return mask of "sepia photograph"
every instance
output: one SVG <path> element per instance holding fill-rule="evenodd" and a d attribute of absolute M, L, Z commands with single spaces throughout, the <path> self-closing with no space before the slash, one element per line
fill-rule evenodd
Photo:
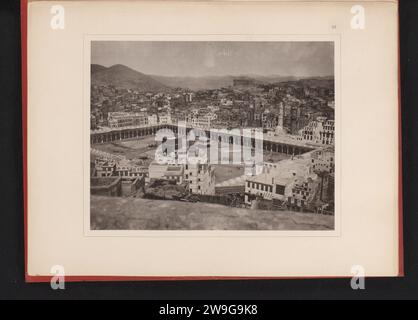
<path fill-rule="evenodd" d="M 335 230 L 335 62 L 333 41 L 92 41 L 90 57 L 90 230 L 326 230 Z"/>
<path fill-rule="evenodd" d="M 239 281 L 292 279 L 351 278 L 346 284 L 348 290 L 355 290 L 363 277 L 404 277 L 404 194 L 403 139 L 401 133 L 404 119 L 401 100 L 398 3 L 394 0 L 349 2 L 344 0 L 310 1 L 65 1 L 57 2 L 31 0 L 18 13 L 22 34 L 21 68 L 16 66 L 23 80 L 13 100 L 22 95 L 22 108 L 14 110 L 21 117 L 22 143 L 23 166 L 18 167 L 25 190 L 19 194 L 25 215 L 18 212 L 25 261 L 23 273 L 27 282 L 47 282 L 63 274 L 70 281 L 114 282 Z M 154 309 L 154 314 L 173 314 L 169 305 Z"/>

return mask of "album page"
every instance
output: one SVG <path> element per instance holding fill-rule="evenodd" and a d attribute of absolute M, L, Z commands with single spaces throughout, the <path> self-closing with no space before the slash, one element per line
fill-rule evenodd
<path fill-rule="evenodd" d="M 399 191 L 398 14 L 396 1 L 233 1 L 193 2 L 167 1 L 29 1 L 27 16 L 27 230 L 27 272 L 29 277 L 49 276 L 58 265 L 66 275 L 77 277 L 221 277 L 330 277 L 351 276 L 354 270 L 360 270 L 367 276 L 397 276 L 401 274 Z"/>

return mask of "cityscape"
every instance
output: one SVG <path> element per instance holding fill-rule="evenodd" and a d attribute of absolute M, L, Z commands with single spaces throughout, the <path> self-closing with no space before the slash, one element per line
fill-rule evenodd
<path fill-rule="evenodd" d="M 90 230 L 334 230 L 335 196 L 335 128 L 334 47 L 332 42 L 152 42 L 92 41 L 90 103 Z"/>

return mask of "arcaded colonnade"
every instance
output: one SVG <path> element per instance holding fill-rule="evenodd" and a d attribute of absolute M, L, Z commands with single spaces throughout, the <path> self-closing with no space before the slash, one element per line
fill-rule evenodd
<path fill-rule="evenodd" d="M 186 135 L 194 128 L 188 127 L 179 127 L 175 125 L 165 124 L 167 125 L 157 125 L 145 127 L 129 128 L 116 128 L 106 131 L 92 131 L 90 137 L 90 141 L 92 145 L 116 141 L 133 139 L 147 136 L 154 135 L 161 129 L 170 129 L 175 135 L 180 134 Z M 262 142 L 262 149 L 268 151 L 278 153 L 293 155 L 299 155 L 313 150 L 313 148 L 306 146 L 302 146 L 290 143 L 272 141 L 268 136 L 264 136 Z M 202 136 L 204 131 L 207 137 L 211 137 L 211 139 L 215 139 L 221 142 L 232 144 L 241 144 L 242 146 L 255 147 L 257 141 L 253 136 L 252 138 L 234 134 L 230 132 L 210 132 L 209 130 L 195 129 L 195 131 L 202 131 Z"/>

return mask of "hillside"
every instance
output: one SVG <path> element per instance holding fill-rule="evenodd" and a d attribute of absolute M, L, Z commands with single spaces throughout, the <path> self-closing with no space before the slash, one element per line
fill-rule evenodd
<path fill-rule="evenodd" d="M 115 87 L 127 89 L 135 89 L 141 91 L 163 91 L 170 88 L 147 75 L 120 64 L 109 67 L 108 68 L 97 64 L 91 64 L 91 71 L 92 85 L 114 85 Z"/>
<path fill-rule="evenodd" d="M 152 78 L 167 86 L 174 88 L 178 87 L 193 90 L 204 90 L 217 89 L 232 86 L 235 78 L 246 77 L 254 80 L 258 84 L 270 84 L 289 83 L 295 84 L 297 83 L 309 86 L 317 87 L 326 87 L 333 88 L 335 78 L 331 77 L 297 78 L 299 77 L 273 75 L 267 76 L 251 75 L 233 76 L 229 75 L 221 76 L 186 77 L 174 77 L 151 75 Z"/>
<path fill-rule="evenodd" d="M 97 64 L 92 64 L 91 69 L 92 85 L 113 85 L 118 88 L 133 89 L 141 91 L 166 91 L 175 88 L 180 88 L 194 90 L 204 90 L 217 89 L 232 86 L 234 78 L 238 78 L 244 76 L 253 79 L 259 84 L 276 83 L 297 83 L 312 86 L 323 86 L 333 88 L 334 84 L 334 77 L 303 78 L 289 77 L 272 75 L 268 76 L 250 75 L 234 76 L 230 75 L 220 76 L 185 77 L 171 76 L 149 75 L 140 72 L 120 64 L 114 65 L 108 68 Z"/>
<path fill-rule="evenodd" d="M 296 81 L 295 80 L 291 81 L 287 81 L 284 83 L 291 84 L 297 84 L 310 87 L 323 87 L 331 89 L 335 88 L 334 87 L 334 77 L 330 76 L 326 77 L 303 78 Z"/>
<path fill-rule="evenodd" d="M 319 214 L 301 213 L 282 211 L 268 211 L 226 207 L 218 204 L 196 203 L 162 200 L 152 200 L 137 198 L 126 198 L 91 196 L 91 230 L 98 230 L 332 230 L 334 226 L 334 217 Z"/>
<path fill-rule="evenodd" d="M 95 64 L 91 64 L 91 74 L 93 74 L 106 70 L 107 68 L 101 65 Z"/>
<path fill-rule="evenodd" d="M 230 76 L 214 76 L 192 77 L 174 77 L 153 75 L 151 77 L 156 80 L 168 86 L 175 88 L 181 88 L 193 90 L 203 90 L 218 89 L 224 87 L 232 86 L 234 77 Z"/>
<path fill-rule="evenodd" d="M 151 75 L 151 77 L 160 82 L 168 86 L 172 87 L 176 87 L 194 90 L 204 90 L 217 89 L 225 87 L 233 86 L 233 80 L 237 78 L 246 77 L 254 80 L 260 84 L 276 83 L 288 81 L 297 81 L 298 79 L 294 77 L 269 76 L 247 75 L 234 76 L 230 75 L 220 76 L 213 76 L 191 77 L 174 77 Z"/>

